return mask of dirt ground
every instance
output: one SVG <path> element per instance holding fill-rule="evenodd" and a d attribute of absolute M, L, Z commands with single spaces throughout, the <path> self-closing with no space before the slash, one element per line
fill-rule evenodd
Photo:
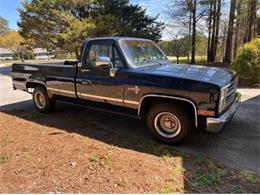
<path fill-rule="evenodd" d="M 0 112 L 0 193 L 159 193 L 255 193 L 260 193 L 260 177 L 251 173 L 234 170 L 226 167 L 220 163 L 201 156 L 194 156 L 175 151 L 173 147 L 161 144 L 153 140 L 133 138 L 130 131 L 128 134 L 115 130 L 119 123 L 121 128 L 134 128 L 137 120 L 126 120 L 129 124 L 125 123 L 124 117 L 113 116 L 108 118 L 117 120 L 116 125 L 112 120 L 106 121 L 109 114 L 78 108 L 70 110 L 70 119 L 66 111 L 49 114 L 41 114 L 33 110 L 21 110 Z"/>

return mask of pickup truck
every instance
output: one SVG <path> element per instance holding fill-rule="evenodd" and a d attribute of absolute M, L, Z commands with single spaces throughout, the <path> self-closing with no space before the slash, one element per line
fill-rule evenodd
<path fill-rule="evenodd" d="M 205 66 L 172 64 L 161 49 L 151 40 L 137 38 L 119 37 L 106 37 L 102 38 L 90 38 L 83 43 L 80 61 L 66 61 L 62 63 L 17 63 L 13 64 L 11 72 L 13 83 L 13 88 L 32 93 L 32 98 L 35 106 L 38 111 L 46 113 L 53 111 L 56 100 L 105 111 L 146 119 L 148 128 L 159 141 L 170 144 L 180 142 L 186 139 L 193 129 L 201 129 L 210 132 L 219 132 L 231 119 L 239 106 L 240 95 L 237 91 L 238 78 L 236 73 L 231 70 Z"/>

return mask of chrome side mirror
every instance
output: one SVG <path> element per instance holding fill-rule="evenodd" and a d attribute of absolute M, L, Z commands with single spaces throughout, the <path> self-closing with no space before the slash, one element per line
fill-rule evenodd
<path fill-rule="evenodd" d="M 112 67 L 111 64 L 111 59 L 109 57 L 103 56 L 99 56 L 96 58 L 96 62 L 95 63 L 97 67 L 100 66 L 105 66 Z"/>
<path fill-rule="evenodd" d="M 110 73 L 109 71 L 110 77 L 115 77 L 116 73 L 118 69 L 119 68 L 110 68 Z"/>

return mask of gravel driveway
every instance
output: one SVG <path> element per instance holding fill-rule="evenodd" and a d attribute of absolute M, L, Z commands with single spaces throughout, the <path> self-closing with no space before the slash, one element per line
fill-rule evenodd
<path fill-rule="evenodd" d="M 260 124 L 259 120 L 260 108 L 260 89 L 238 89 L 242 94 L 242 102 L 235 116 L 231 122 L 222 132 L 215 134 L 200 132 L 194 132 L 187 142 L 175 148 L 179 150 L 193 154 L 206 156 L 223 163 L 227 166 L 237 169 L 250 171 L 260 175 Z M 8 76 L 9 72 L 9 68 L 2 65 L 0 65 L 0 111 L 19 109 L 30 109 L 33 107 L 31 99 L 31 95 L 21 91 L 17 91 L 12 90 L 11 78 Z M 133 136 L 140 136 L 146 139 L 151 139 L 146 133 L 140 132 L 137 130 L 133 130 Z M 58 104 L 59 107 L 65 106 L 62 104 Z"/>

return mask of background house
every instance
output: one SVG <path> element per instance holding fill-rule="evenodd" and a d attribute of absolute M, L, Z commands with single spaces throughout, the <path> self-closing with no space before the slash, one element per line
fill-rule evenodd
<path fill-rule="evenodd" d="M 7 48 L 0 48 L 0 60 L 13 60 L 15 55 L 15 53 L 9 49 Z"/>
<path fill-rule="evenodd" d="M 49 53 L 48 53 L 47 49 L 41 48 L 37 48 L 33 49 L 33 50 L 35 57 L 35 59 L 47 59 L 56 57 L 53 55 L 55 54 Z"/>

